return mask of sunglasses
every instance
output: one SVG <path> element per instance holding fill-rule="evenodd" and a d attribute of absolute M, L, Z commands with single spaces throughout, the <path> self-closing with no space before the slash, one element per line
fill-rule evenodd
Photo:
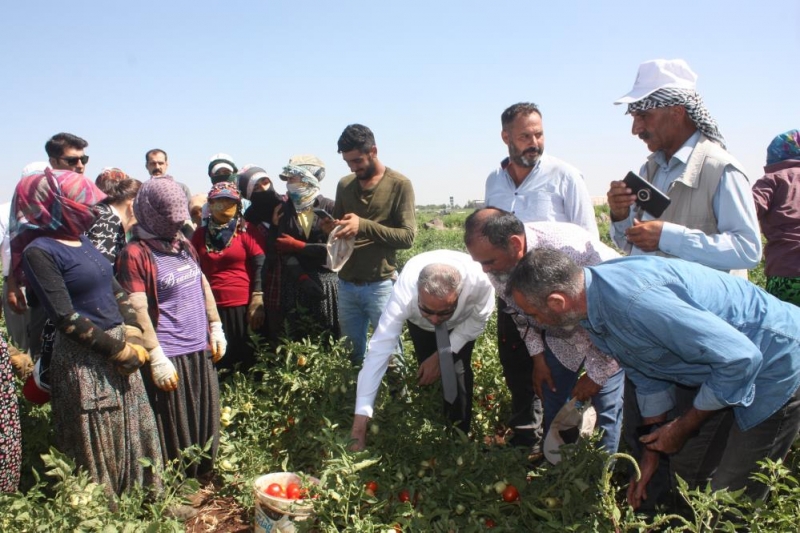
<path fill-rule="evenodd" d="M 440 311 L 434 311 L 426 308 L 421 305 L 418 305 L 419 311 L 424 315 L 428 316 L 445 317 L 450 316 L 454 314 L 457 306 L 447 309 Z"/>
<path fill-rule="evenodd" d="M 73 166 L 77 165 L 79 161 L 84 165 L 88 164 L 89 159 L 89 155 L 85 155 L 78 157 L 59 157 L 59 160 L 64 161 L 68 165 Z"/>

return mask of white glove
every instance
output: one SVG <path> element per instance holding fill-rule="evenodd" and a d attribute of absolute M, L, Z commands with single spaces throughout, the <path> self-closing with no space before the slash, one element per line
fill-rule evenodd
<path fill-rule="evenodd" d="M 166 357 L 160 345 L 150 351 L 150 361 L 152 378 L 157 387 L 165 391 L 173 391 L 177 389 L 178 383 L 178 376 L 174 366 L 167 356 Z"/>
<path fill-rule="evenodd" d="M 221 322 L 209 322 L 210 334 L 210 340 L 213 362 L 216 363 L 225 355 L 227 347 L 227 342 L 223 330 Z"/>

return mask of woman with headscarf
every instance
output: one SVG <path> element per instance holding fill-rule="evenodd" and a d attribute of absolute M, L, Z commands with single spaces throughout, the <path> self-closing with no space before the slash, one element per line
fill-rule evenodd
<path fill-rule="evenodd" d="M 320 195 L 320 183 L 325 175 L 325 164 L 312 154 L 291 157 L 279 176 L 287 183 L 288 200 L 276 209 L 271 230 L 275 241 L 275 247 L 281 255 L 282 266 L 281 281 L 281 305 L 283 314 L 288 323 L 290 336 L 295 339 L 317 332 L 330 332 L 335 338 L 339 337 L 337 274 L 326 268 L 328 235 L 323 231 L 321 224 L 325 213 L 332 213 L 334 202 Z"/>
<path fill-rule="evenodd" d="M 113 268 L 117 256 L 126 243 L 126 232 L 133 220 L 132 203 L 141 185 L 139 181 L 129 177 L 118 168 L 105 168 L 95 181 L 95 185 L 107 196 L 93 207 L 96 218 L 85 234 L 94 247 L 109 261 Z M 41 335 L 41 353 L 34 369 L 33 382 L 23 392 L 37 391 L 46 393 L 40 396 L 29 394 L 28 399 L 37 403 L 45 403 L 50 389 L 50 364 L 53 354 L 56 331 L 55 325 L 48 319 L 44 325 Z"/>
<path fill-rule="evenodd" d="M 758 216 L 762 232 L 766 238 L 767 243 L 764 249 L 766 282 L 766 290 L 778 298 L 800 306 L 800 130 L 795 129 L 782 133 L 774 138 L 767 149 L 767 164 L 764 168 L 765 175 L 754 184 L 753 191 Z"/>
<path fill-rule="evenodd" d="M 152 471 L 139 463 L 140 457 L 158 461 L 161 453 L 155 431 L 155 420 L 138 370 L 148 359 L 148 352 L 141 346 L 143 332 L 125 292 L 114 279 L 111 266 L 83 234 L 94 221 L 93 206 L 105 198 L 105 194 L 83 175 L 72 172 L 47 170 L 23 178 L 17 186 L 12 204 L 12 248 L 23 246 L 21 265 L 28 285 L 33 290 L 58 330 L 50 373 L 58 378 L 52 381 L 52 417 L 57 447 L 90 473 L 93 480 L 104 485 L 108 495 L 120 493 L 136 484 L 149 485 L 159 483 Z"/>
<path fill-rule="evenodd" d="M 248 208 L 243 207 L 245 220 L 250 224 L 248 228 L 264 246 L 265 258 L 262 283 L 265 322 L 260 332 L 273 345 L 277 344 L 282 331 L 283 323 L 280 295 L 281 271 L 280 260 L 274 246 L 274 238 L 270 239 L 270 231 L 273 215 L 277 206 L 283 203 L 286 198 L 276 192 L 271 180 L 263 168 L 253 165 L 245 165 L 237 176 L 237 185 L 244 198 L 252 202 Z"/>
<path fill-rule="evenodd" d="M 250 343 L 248 327 L 256 331 L 263 325 L 264 317 L 262 282 L 262 271 L 264 263 L 264 253 L 262 245 L 247 229 L 241 210 L 241 193 L 233 183 L 221 182 L 212 186 L 208 194 L 209 215 L 203 224 L 197 228 L 192 238 L 192 243 L 198 255 L 202 271 L 211 286 L 228 344 L 226 356 L 219 364 L 219 368 L 233 369 L 238 364 L 240 371 L 246 371 L 255 364 L 254 350 Z"/>
<path fill-rule="evenodd" d="M 178 459 L 185 448 L 196 444 L 202 448 L 211 440 L 210 458 L 188 466 L 186 474 L 195 478 L 212 470 L 219 442 L 219 387 L 215 363 L 224 355 L 226 344 L 222 326 L 210 288 L 200 269 L 197 255 L 180 230 L 189 215 L 185 193 L 174 180 L 152 179 L 143 184 L 133 204 L 133 209 L 137 222 L 132 229 L 132 239 L 121 252 L 117 261 L 117 275 L 121 285 L 131 293 L 130 298 L 144 331 L 144 345 L 150 352 L 151 360 L 159 360 L 159 366 L 152 369 L 152 381 L 144 380 L 155 414 L 165 461 Z"/>

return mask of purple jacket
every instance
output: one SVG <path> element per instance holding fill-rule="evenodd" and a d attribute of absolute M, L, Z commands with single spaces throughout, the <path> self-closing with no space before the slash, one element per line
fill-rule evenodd
<path fill-rule="evenodd" d="M 796 278 L 800 277 L 800 160 L 790 159 L 764 167 L 765 175 L 755 183 L 752 189 L 762 232 L 768 241 L 764 249 L 766 276 L 772 276 Z"/>

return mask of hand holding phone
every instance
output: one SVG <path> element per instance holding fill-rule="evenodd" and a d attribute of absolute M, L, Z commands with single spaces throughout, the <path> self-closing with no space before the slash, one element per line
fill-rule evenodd
<path fill-rule="evenodd" d="M 670 204 L 671 202 L 670 198 L 645 180 L 633 172 L 629 172 L 623 180 L 636 196 L 636 204 L 646 212 L 658 219 Z"/>
<path fill-rule="evenodd" d="M 319 218 L 324 219 L 330 219 L 334 218 L 324 209 L 320 208 L 315 208 L 313 211 Z"/>

